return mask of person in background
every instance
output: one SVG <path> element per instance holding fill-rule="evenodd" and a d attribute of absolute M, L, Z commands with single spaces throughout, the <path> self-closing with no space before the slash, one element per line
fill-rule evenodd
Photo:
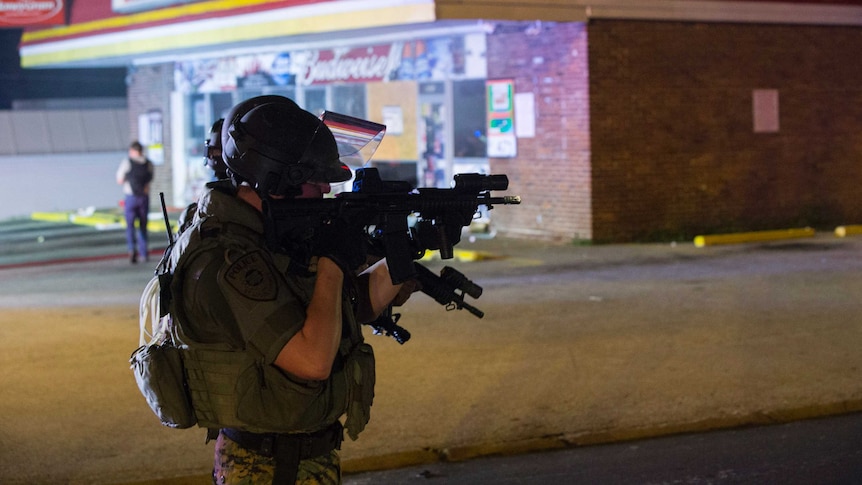
<path fill-rule="evenodd" d="M 138 262 L 139 257 L 148 262 L 148 236 L 147 229 L 150 200 L 149 196 L 151 183 L 154 175 L 154 167 L 152 162 L 144 156 L 144 150 L 142 144 L 136 140 L 129 145 L 128 157 L 122 160 L 116 172 L 116 180 L 118 184 L 123 186 L 124 196 L 124 212 L 126 224 L 126 239 L 130 261 L 133 265 Z M 135 225 L 136 220 L 138 224 L 137 231 Z"/>

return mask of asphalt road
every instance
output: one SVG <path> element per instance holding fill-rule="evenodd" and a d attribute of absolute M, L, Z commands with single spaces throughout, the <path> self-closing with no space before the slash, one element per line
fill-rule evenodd
<path fill-rule="evenodd" d="M 344 485 L 445 485 L 508 484 L 531 485 L 563 484 L 578 485 L 601 484 L 651 484 L 854 485 L 862 480 L 862 414 L 853 414 L 798 421 L 789 423 L 669 436 L 665 437 L 510 456 L 490 457 L 455 463 L 438 463 L 392 470 L 347 475 Z"/>
<path fill-rule="evenodd" d="M 369 336 L 378 359 L 378 386 L 370 425 L 357 442 L 345 442 L 342 456 L 351 481 L 370 471 L 418 468 L 423 480 L 457 479 L 455 473 L 436 468 L 443 461 L 459 467 L 477 458 L 506 454 L 505 464 L 531 451 L 571 448 L 562 463 L 598 460 L 595 471 L 608 468 L 628 477 L 655 460 L 648 454 L 644 465 L 607 458 L 575 458 L 591 445 L 621 443 L 624 451 L 637 439 L 772 423 L 787 423 L 862 410 L 862 298 L 862 239 L 820 235 L 812 239 L 702 248 L 687 243 L 583 247 L 497 239 L 458 245 L 488 255 L 477 262 L 450 262 L 485 289 L 476 305 L 487 313 L 482 320 L 463 312 L 446 312 L 430 298 L 417 294 L 403 309 L 402 323 L 414 336 L 404 347 L 385 337 Z M 14 484 L 53 483 L 117 483 L 178 484 L 205 483 L 212 455 L 199 430 L 170 430 L 159 426 L 139 395 L 128 370 L 127 357 L 137 345 L 137 306 L 142 288 L 152 274 L 152 265 L 129 265 L 120 233 L 59 237 L 53 226 L 0 231 L 0 421 L 0 482 Z M 694 483 L 713 472 L 683 470 L 682 483 Z M 673 448 L 660 471 L 689 455 Z M 658 483 L 680 483 L 656 474 Z M 429 267 L 439 269 L 443 262 L 430 260 Z"/>

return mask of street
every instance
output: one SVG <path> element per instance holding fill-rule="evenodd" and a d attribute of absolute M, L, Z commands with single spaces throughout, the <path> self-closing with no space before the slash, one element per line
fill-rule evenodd
<path fill-rule="evenodd" d="M 438 463 L 401 469 L 352 475 L 345 477 L 345 485 L 436 484 L 445 485 L 506 484 L 536 485 L 557 484 L 665 484 L 844 485 L 859 484 L 862 476 L 862 414 L 853 414 L 799 421 L 791 423 L 689 434 L 627 442 L 501 457 L 493 457 L 455 463 Z"/>
<path fill-rule="evenodd" d="M 347 479 L 389 483 L 428 479 L 436 483 L 709 483 L 794 483 L 779 476 L 799 477 L 799 483 L 837 483 L 856 470 L 858 425 L 852 419 L 796 438 L 794 426 L 811 418 L 862 411 L 862 321 L 862 239 L 820 235 L 811 239 L 703 248 L 685 244 L 571 246 L 499 239 L 464 241 L 458 246 L 487 256 L 475 261 L 447 261 L 485 289 L 480 299 L 469 301 L 486 313 L 482 320 L 462 311 L 447 311 L 426 295 L 417 294 L 401 309 L 401 324 L 413 334 L 407 344 L 367 333 L 378 361 L 378 376 L 371 422 L 358 441 L 345 441 L 342 452 Z M 14 484 L 205 484 L 213 455 L 200 429 L 176 430 L 161 427 L 136 389 L 127 362 L 138 342 L 137 308 L 141 292 L 156 265 L 128 264 L 121 234 L 57 232 L 56 226 L 19 228 L 0 233 L 6 253 L 0 261 L 0 389 L 0 482 Z M 428 267 L 437 272 L 445 262 L 429 260 Z M 776 428 L 738 428 L 778 423 Z"/>

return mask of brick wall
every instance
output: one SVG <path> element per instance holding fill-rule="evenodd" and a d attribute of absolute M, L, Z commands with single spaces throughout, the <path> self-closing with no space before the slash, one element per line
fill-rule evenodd
<path fill-rule="evenodd" d="M 172 64 L 160 64 L 162 65 L 141 66 L 131 69 L 129 73 L 130 81 L 128 87 L 129 141 L 137 139 L 139 135 L 138 116 L 153 111 L 160 111 L 162 115 L 163 127 L 164 163 L 155 167 L 155 175 L 151 190 L 150 204 L 153 211 L 160 211 L 159 193 L 164 191 L 167 206 L 173 206 L 172 169 L 170 148 L 171 144 L 170 138 L 171 130 L 170 123 L 171 115 L 170 106 L 171 92 L 173 88 L 173 69 Z"/>
<path fill-rule="evenodd" d="M 809 226 L 830 231 L 836 225 L 862 222 L 862 121 L 862 29 L 851 27 L 621 21 L 599 20 L 589 24 L 590 102 L 592 146 L 593 237 L 596 242 L 687 239 L 699 234 Z M 779 100 L 780 131 L 773 133 L 753 133 L 752 92 L 756 89 L 777 89 Z"/>
<path fill-rule="evenodd" d="M 590 182 L 590 149 L 586 25 L 575 23 L 552 23 L 537 24 L 531 23 L 504 23 L 487 38 L 488 79 L 514 79 L 515 93 L 534 93 L 536 136 L 532 138 L 517 138 L 517 158 L 494 158 L 490 160 L 492 173 L 506 173 L 510 178 L 509 193 L 523 197 L 523 205 L 501 208 L 492 212 L 492 220 L 500 233 L 514 237 L 528 237 L 562 241 L 592 238 Z"/>
<path fill-rule="evenodd" d="M 492 221 L 502 235 L 564 241 L 583 239 L 604 242 L 689 239 L 698 234 L 809 226 L 829 230 L 840 224 L 862 223 L 862 195 L 858 189 L 862 174 L 862 67 L 857 53 L 862 51 L 862 29 L 854 27 L 606 20 L 594 20 L 589 23 L 504 22 L 487 38 L 488 79 L 514 79 L 515 92 L 534 94 L 536 137 L 518 139 L 517 157 L 490 159 L 492 172 L 510 176 L 510 193 L 523 196 L 523 205 L 492 211 Z M 163 112 L 165 146 L 170 146 L 171 65 L 141 66 L 130 72 L 129 103 L 130 139 L 137 137 L 137 116 L 154 109 Z M 753 133 L 752 93 L 756 88 L 777 90 L 779 98 L 780 130 L 775 133 Z M 165 152 L 165 164 L 157 167 L 154 191 L 171 194 L 171 153 Z"/>

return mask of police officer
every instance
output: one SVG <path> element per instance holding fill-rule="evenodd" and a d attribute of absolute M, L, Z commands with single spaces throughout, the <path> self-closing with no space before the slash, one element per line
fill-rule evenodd
<path fill-rule="evenodd" d="M 221 133 L 224 121 L 223 117 L 214 122 L 211 128 L 209 136 L 205 142 L 206 151 L 205 156 L 205 163 L 208 168 L 213 171 L 214 180 L 218 180 L 227 178 L 227 166 L 222 157 L 222 150 Z"/>
<path fill-rule="evenodd" d="M 224 121 L 223 117 L 214 122 L 212 126 L 208 137 L 205 141 L 205 150 L 204 163 L 213 173 L 213 180 L 219 180 L 228 178 L 227 173 L 227 167 L 222 157 L 221 131 Z M 180 232 L 186 229 L 191 223 L 192 219 L 197 207 L 197 202 L 191 202 L 179 216 L 177 223 Z"/>
<path fill-rule="evenodd" d="M 191 399 L 198 425 L 209 429 L 208 437 L 215 439 L 214 483 L 341 483 L 339 452 L 343 426 L 353 440 L 366 425 L 374 392 L 374 361 L 371 347 L 364 342 L 359 323 L 373 321 L 398 294 L 401 285 L 392 285 L 384 259 L 357 274 L 367 262 L 361 232 L 345 221 L 335 221 L 309 238 L 307 229 L 296 231 L 297 244 L 307 246 L 310 251 L 294 253 L 272 246 L 267 202 L 295 198 L 319 198 L 330 191 L 330 184 L 350 179 L 351 170 L 340 162 L 335 139 L 325 123 L 282 96 L 259 96 L 237 104 L 225 118 L 221 138 L 228 179 L 208 184 L 190 226 L 180 234 L 170 254 L 170 312 L 174 320 L 173 338 L 184 350 L 183 357 Z"/>

